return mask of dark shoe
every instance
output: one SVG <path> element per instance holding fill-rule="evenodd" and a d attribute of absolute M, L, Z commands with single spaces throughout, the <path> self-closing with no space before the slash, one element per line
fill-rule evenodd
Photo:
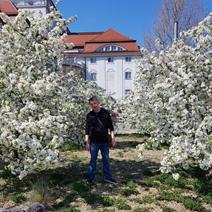
<path fill-rule="evenodd" d="M 96 181 L 94 180 L 87 179 L 87 183 L 90 185 L 96 185 Z"/>
<path fill-rule="evenodd" d="M 117 181 L 114 179 L 105 179 L 105 182 L 112 184 L 117 184 Z"/>

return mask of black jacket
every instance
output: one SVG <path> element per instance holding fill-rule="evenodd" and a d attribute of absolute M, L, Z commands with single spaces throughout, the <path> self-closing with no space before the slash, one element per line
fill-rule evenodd
<path fill-rule="evenodd" d="M 93 143 L 107 143 L 108 141 L 108 130 L 113 131 L 114 129 L 111 117 L 109 111 L 103 108 L 100 108 L 100 111 L 97 113 L 93 111 L 91 111 L 87 114 L 86 119 L 86 134 L 89 135 L 90 142 Z"/>

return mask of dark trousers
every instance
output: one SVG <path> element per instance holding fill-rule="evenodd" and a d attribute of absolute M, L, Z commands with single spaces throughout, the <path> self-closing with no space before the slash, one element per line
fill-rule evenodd
<path fill-rule="evenodd" d="M 90 145 L 90 152 L 91 158 L 88 169 L 88 177 L 90 181 L 94 181 L 96 176 L 96 163 L 98 155 L 98 151 L 100 150 L 101 152 L 103 164 L 103 170 L 104 178 L 110 180 L 112 179 L 111 172 L 110 174 L 109 156 L 109 147 L 107 143 L 100 144 L 92 143 Z"/>

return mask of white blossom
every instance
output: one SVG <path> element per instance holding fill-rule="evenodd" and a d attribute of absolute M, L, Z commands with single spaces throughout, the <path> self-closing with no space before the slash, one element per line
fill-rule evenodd
<path fill-rule="evenodd" d="M 212 166 L 212 144 L 211 140 L 212 124 L 212 107 L 211 103 L 212 93 L 212 63 L 211 56 L 212 32 L 211 24 L 212 14 L 209 14 L 199 25 L 187 31 L 182 33 L 181 37 L 169 47 L 158 54 L 141 49 L 143 57 L 141 61 L 140 69 L 137 73 L 132 94 L 121 104 L 123 113 L 122 117 L 132 128 L 137 129 L 141 133 L 147 133 L 151 135 L 151 139 L 146 140 L 146 147 L 150 147 L 157 148 L 163 143 L 169 144 L 169 148 L 161 162 L 161 171 L 165 173 L 175 173 L 177 167 L 182 167 L 187 169 L 191 166 L 198 166 L 204 170 L 209 170 Z M 139 155 L 143 152 L 143 148 L 138 147 Z M 175 179 L 179 176 L 174 174 Z"/>

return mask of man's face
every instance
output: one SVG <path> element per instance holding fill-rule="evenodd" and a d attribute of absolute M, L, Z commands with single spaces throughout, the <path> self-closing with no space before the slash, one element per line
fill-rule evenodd
<path fill-rule="evenodd" d="M 100 107 L 100 105 L 98 101 L 94 100 L 95 101 L 90 101 L 89 104 L 92 110 L 96 111 L 94 112 L 99 111 Z"/>

